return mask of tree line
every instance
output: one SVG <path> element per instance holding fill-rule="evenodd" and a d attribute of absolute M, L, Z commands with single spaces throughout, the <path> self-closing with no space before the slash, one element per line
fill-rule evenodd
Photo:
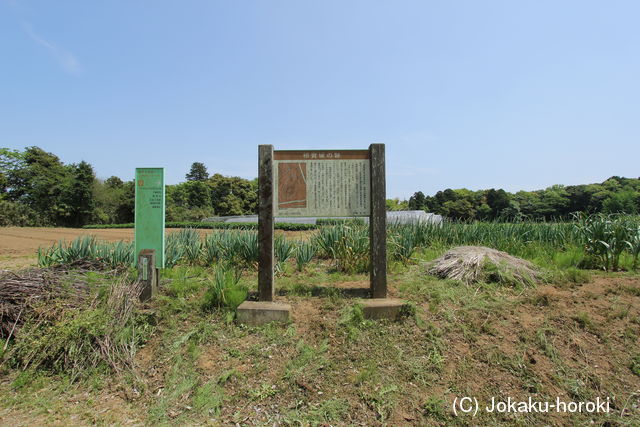
<path fill-rule="evenodd" d="M 23 150 L 0 149 L 0 225 L 36 226 L 49 225 L 76 227 L 88 224 L 112 224 L 134 222 L 134 181 L 125 181 L 115 176 L 102 180 L 96 178 L 93 167 L 85 161 L 75 164 L 64 164 L 57 156 L 38 147 L 28 147 Z M 387 199 L 387 210 L 423 210 L 459 220 L 516 220 L 527 219 L 544 220 L 568 218 L 573 211 L 640 214 L 640 179 L 613 176 L 600 184 L 566 186 L 556 185 L 543 190 L 511 193 L 498 189 L 472 191 L 467 189 L 445 189 L 429 197 L 419 190 L 407 200 Z M 257 179 L 249 180 L 238 177 L 228 177 L 217 173 L 210 175 L 202 162 L 194 162 L 185 176 L 185 182 L 166 186 L 166 221 L 199 221 L 204 217 L 253 214 L 257 213 Z"/>
<path fill-rule="evenodd" d="M 75 164 L 64 164 L 57 156 L 38 147 L 28 147 L 23 151 L 0 148 L 0 226 L 54 226 L 77 227 L 87 224 L 133 223 L 135 188 L 133 180 L 125 181 L 116 176 L 102 180 L 96 178 L 94 168 L 85 161 Z M 229 177 L 218 174 L 209 175 L 204 164 L 195 161 L 185 177 L 185 182 L 166 186 L 166 221 L 197 221 L 205 217 L 252 214 L 257 212 L 257 179 L 249 180 L 238 177 Z"/>
<path fill-rule="evenodd" d="M 540 220 L 567 219 L 575 212 L 600 213 L 619 213 L 636 214 L 640 213 L 640 179 L 614 176 L 598 184 L 575 185 L 569 186 L 555 185 L 543 190 L 509 193 L 502 189 L 494 189 L 474 191 L 466 189 L 448 189 L 438 192 L 433 196 L 425 196 L 421 191 L 415 192 L 405 204 L 406 209 L 424 210 L 459 220 L 518 220 L 527 219 Z M 401 206 L 402 202 L 396 201 L 390 204 L 392 208 Z"/>

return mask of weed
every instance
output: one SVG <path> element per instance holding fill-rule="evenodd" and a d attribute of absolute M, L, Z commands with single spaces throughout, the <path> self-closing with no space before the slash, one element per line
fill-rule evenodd
<path fill-rule="evenodd" d="M 215 416 L 219 415 L 224 399 L 224 395 L 222 389 L 214 383 L 207 383 L 197 387 L 193 394 L 192 403 L 195 410 L 204 416 Z"/>
<path fill-rule="evenodd" d="M 432 395 L 427 399 L 423 405 L 423 411 L 426 416 L 440 422 L 446 421 L 447 417 L 447 413 L 445 409 L 446 404 L 443 399 L 437 396 Z"/>
<path fill-rule="evenodd" d="M 232 309 L 236 308 L 246 299 L 248 291 L 245 287 L 239 285 L 240 275 L 240 271 L 224 266 L 220 266 L 214 270 L 214 276 L 212 280 L 207 283 L 207 290 L 203 298 L 202 307 L 207 310 L 224 307 Z"/>
<path fill-rule="evenodd" d="M 299 410 L 292 411 L 285 415 L 284 420 L 287 425 L 310 425 L 315 426 L 328 425 L 341 420 L 347 415 L 349 408 L 348 400 L 337 398 L 322 401 L 319 405 L 313 405 L 304 412 Z"/>
<path fill-rule="evenodd" d="M 594 323 L 587 312 L 580 312 L 575 316 L 573 316 L 573 320 L 577 322 L 577 323 L 581 329 L 589 330 L 593 330 L 595 328 L 595 324 Z"/>
<path fill-rule="evenodd" d="M 263 400 L 276 395 L 279 391 L 275 385 L 271 385 L 266 383 L 262 383 L 259 388 L 249 390 L 249 397 L 254 400 Z"/>
<path fill-rule="evenodd" d="M 629 366 L 630 369 L 635 375 L 640 376 L 640 354 L 639 354 L 632 357 L 631 362 Z"/>
<path fill-rule="evenodd" d="M 371 392 L 365 392 L 361 393 L 361 397 L 368 407 L 375 412 L 379 421 L 383 422 L 389 418 L 395 406 L 395 397 L 398 387 L 394 384 L 389 384 L 391 385 L 379 386 Z"/>
<path fill-rule="evenodd" d="M 298 271 L 302 271 L 309 263 L 316 254 L 317 250 L 316 245 L 312 242 L 298 242 L 295 252 L 296 266 Z"/>
<path fill-rule="evenodd" d="M 328 343 L 326 340 L 321 342 L 317 347 L 313 347 L 305 343 L 304 340 L 300 340 L 296 346 L 297 354 L 294 358 L 290 360 L 285 369 L 284 378 L 294 381 L 303 376 L 307 376 L 312 374 L 323 368 L 327 365 L 328 361 L 325 356 L 328 349 Z"/>

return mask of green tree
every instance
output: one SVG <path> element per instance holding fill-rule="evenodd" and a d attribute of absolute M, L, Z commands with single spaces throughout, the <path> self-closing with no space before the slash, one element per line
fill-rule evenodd
<path fill-rule="evenodd" d="M 118 189 L 123 187 L 124 183 L 119 177 L 115 176 L 110 177 L 104 181 L 104 184 L 109 188 L 114 189 L 118 188 Z"/>
<path fill-rule="evenodd" d="M 22 166 L 10 172 L 8 178 L 9 188 L 8 195 L 11 200 L 24 204 L 45 217 L 54 224 L 64 223 L 63 219 L 70 215 L 70 207 L 65 199 L 65 194 L 73 179 L 69 171 L 56 156 L 37 147 L 28 147 L 24 153 L 24 162 Z"/>
<path fill-rule="evenodd" d="M 210 188 L 212 206 L 216 214 L 223 216 L 253 214 L 257 213 L 257 180 L 250 181 L 239 177 L 226 177 L 220 174 L 215 174 L 210 177 L 208 181 Z"/>
<path fill-rule="evenodd" d="M 190 171 L 186 175 L 186 181 L 206 181 L 209 177 L 209 175 L 206 167 L 203 163 L 199 162 L 194 162 L 191 166 Z"/>
<path fill-rule="evenodd" d="M 95 179 L 95 175 L 92 166 L 85 161 L 81 161 L 79 164 L 67 166 L 70 171 L 70 184 L 65 194 L 66 202 L 69 207 L 65 224 L 77 227 L 88 223 L 93 213 L 94 207 L 93 186 Z"/>
<path fill-rule="evenodd" d="M 617 213 L 636 214 L 639 212 L 640 196 L 638 193 L 630 189 L 627 189 L 613 194 L 603 202 L 603 212 L 608 213 Z"/>
<path fill-rule="evenodd" d="M 394 198 L 392 199 L 387 199 L 386 202 L 386 210 L 389 211 L 401 211 L 408 210 L 410 209 L 407 201 L 406 200 L 402 200 L 402 201 L 398 198 Z"/>
<path fill-rule="evenodd" d="M 492 188 L 486 192 L 486 202 L 489 207 L 491 211 L 490 215 L 492 219 L 498 218 L 502 213 L 503 210 L 509 207 L 510 198 L 509 194 L 502 189 L 496 190 Z"/>
<path fill-rule="evenodd" d="M 412 210 L 421 210 L 425 209 L 426 205 L 426 199 L 425 194 L 420 191 L 419 191 L 415 193 L 409 198 L 408 205 L 409 209 Z"/>
<path fill-rule="evenodd" d="M 445 215 L 455 219 L 462 220 L 471 220 L 475 218 L 475 210 L 471 202 L 467 199 L 459 199 L 455 201 L 446 201 L 443 207 L 446 211 Z"/>

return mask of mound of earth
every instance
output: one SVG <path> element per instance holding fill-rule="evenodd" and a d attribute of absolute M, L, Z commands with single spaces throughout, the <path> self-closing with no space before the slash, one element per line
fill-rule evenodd
<path fill-rule="evenodd" d="M 486 247 L 474 246 L 460 246 L 452 249 L 439 258 L 427 264 L 428 273 L 445 279 L 457 280 L 467 284 L 482 282 L 492 283 L 496 282 L 511 285 L 531 285 L 540 281 L 540 273 L 533 264 L 528 261 L 513 256 L 501 251 Z"/>

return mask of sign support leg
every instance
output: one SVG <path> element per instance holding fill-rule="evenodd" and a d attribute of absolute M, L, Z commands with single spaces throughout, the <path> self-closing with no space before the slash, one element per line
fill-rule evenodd
<path fill-rule="evenodd" d="M 273 174 L 273 145 L 259 145 L 258 197 L 259 201 L 258 224 L 259 266 L 258 277 L 259 301 L 273 301 L 274 295 L 274 217 L 273 194 L 274 177 Z"/>
<path fill-rule="evenodd" d="M 371 199 L 370 220 L 370 278 L 371 294 L 372 298 L 387 298 L 387 270 L 386 247 L 386 193 L 385 170 L 385 144 L 371 144 L 369 148 L 370 154 Z"/>

